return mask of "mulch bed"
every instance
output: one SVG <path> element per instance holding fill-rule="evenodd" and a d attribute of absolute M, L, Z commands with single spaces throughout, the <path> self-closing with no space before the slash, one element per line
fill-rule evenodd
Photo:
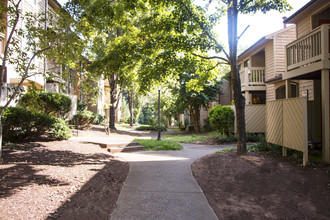
<path fill-rule="evenodd" d="M 330 169 L 329 165 L 320 167 L 303 167 L 290 161 L 283 160 L 283 158 L 271 155 L 261 153 L 251 152 L 244 156 L 237 155 L 236 152 L 228 152 L 209 155 L 199 159 L 191 166 L 194 176 L 204 192 L 212 208 L 213 208 L 219 219 L 326 219 L 330 219 Z"/>
<path fill-rule="evenodd" d="M 77 141 L 69 140 L 67 141 L 37 142 L 13 145 L 4 149 L 2 165 L 0 163 L 0 219 L 109 219 L 129 170 L 129 164 L 118 159 L 113 156 L 105 150 L 96 145 L 83 143 Z"/>

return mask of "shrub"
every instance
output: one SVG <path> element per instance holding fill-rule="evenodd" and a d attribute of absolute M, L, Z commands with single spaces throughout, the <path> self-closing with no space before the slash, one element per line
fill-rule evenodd
<path fill-rule="evenodd" d="M 146 125 L 141 125 L 137 127 L 134 129 L 142 131 L 147 130 L 156 131 L 158 130 L 158 126 Z M 161 131 L 167 131 L 167 128 L 164 126 L 159 127 L 161 128 Z"/>
<path fill-rule="evenodd" d="M 22 107 L 34 112 L 42 112 L 46 114 L 58 117 L 64 118 L 71 110 L 71 100 L 69 97 L 62 94 L 55 93 L 49 92 L 40 92 L 32 90 L 30 90 L 24 94 L 19 101 L 18 106 Z"/>
<path fill-rule="evenodd" d="M 93 123 L 97 125 L 102 124 L 106 118 L 106 116 L 101 114 L 95 114 L 94 117 Z"/>
<path fill-rule="evenodd" d="M 222 136 L 217 137 L 219 143 L 235 142 L 237 141 L 237 139 L 236 135 L 228 135 L 230 136 L 224 135 L 220 135 Z"/>
<path fill-rule="evenodd" d="M 77 111 L 77 112 L 73 117 L 74 122 L 76 125 L 77 123 L 80 128 L 84 128 L 92 124 L 94 120 L 94 116 L 93 112 L 86 110 L 82 110 L 84 111 Z"/>
<path fill-rule="evenodd" d="M 26 109 L 15 107 L 8 107 L 4 112 L 2 117 L 3 129 L 3 133 L 4 141 L 21 141 L 27 138 L 39 138 L 44 135 L 46 135 L 46 137 L 50 137 L 58 139 L 69 139 L 71 131 L 64 121 L 64 120 L 53 117 L 43 113 L 33 112 Z"/>
<path fill-rule="evenodd" d="M 78 100 L 77 103 L 77 111 L 82 111 L 86 110 L 87 106 L 88 105 L 84 103 L 86 102 Z"/>
<path fill-rule="evenodd" d="M 69 139 L 71 136 L 71 131 L 66 122 L 62 119 L 58 118 L 54 118 L 54 121 L 51 127 L 52 135 L 51 133 L 52 137 L 53 137 L 57 139 L 64 140 Z"/>
<path fill-rule="evenodd" d="M 218 105 L 216 106 L 210 110 L 209 114 L 209 118 L 211 126 L 216 129 L 221 133 L 226 135 L 229 136 L 229 132 L 231 127 L 233 126 L 235 118 L 234 111 L 229 107 L 223 107 L 220 105 Z"/>

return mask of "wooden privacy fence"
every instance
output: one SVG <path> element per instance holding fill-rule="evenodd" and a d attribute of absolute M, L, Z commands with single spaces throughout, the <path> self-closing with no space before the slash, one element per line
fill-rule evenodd
<path fill-rule="evenodd" d="M 286 148 L 297 150 L 303 152 L 303 164 L 306 165 L 308 161 L 308 137 L 307 98 L 293 98 L 289 99 L 272 101 L 267 102 L 266 107 L 266 142 L 274 144 L 279 145 L 283 147 L 283 155 L 286 156 Z"/>
<path fill-rule="evenodd" d="M 266 129 L 265 114 L 266 105 L 262 104 L 257 104 L 259 105 L 249 105 L 245 106 L 245 113 L 246 127 L 246 131 L 249 133 L 265 133 Z M 235 116 L 234 131 L 234 133 L 237 133 L 236 118 Z M 236 116 L 235 108 L 236 107 L 232 105 L 228 107 L 231 107 L 234 111 Z"/>

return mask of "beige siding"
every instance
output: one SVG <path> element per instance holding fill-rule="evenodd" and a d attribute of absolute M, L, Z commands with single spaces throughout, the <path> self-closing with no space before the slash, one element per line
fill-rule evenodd
<path fill-rule="evenodd" d="M 220 96 L 220 103 L 222 106 L 227 105 L 231 105 L 231 101 L 232 99 L 231 95 L 232 95 L 230 84 L 230 82 L 226 81 L 224 81 L 222 89 L 221 88 L 222 94 Z"/>
<path fill-rule="evenodd" d="M 330 5 L 328 1 L 328 4 L 325 3 L 327 1 L 325 0 L 324 1 L 324 4 L 320 5 L 320 6 L 313 9 L 313 12 L 309 13 L 305 15 L 304 15 L 303 19 L 299 20 L 297 23 L 297 34 L 298 38 L 302 37 L 307 34 L 312 30 L 312 16 L 319 13 L 319 12 L 323 10 Z"/>
<path fill-rule="evenodd" d="M 208 117 L 209 110 L 212 108 L 208 109 L 201 108 L 200 113 L 200 127 L 203 128 L 205 124 L 205 121 Z"/>
<path fill-rule="evenodd" d="M 269 102 L 267 101 L 272 101 L 276 99 L 275 92 L 275 88 L 274 84 L 266 84 L 266 101 Z"/>
<path fill-rule="evenodd" d="M 296 39 L 296 35 L 295 26 L 292 26 L 284 31 L 279 33 L 275 35 L 274 40 L 274 44 L 275 64 L 276 62 L 275 69 L 275 76 L 277 76 L 283 74 L 286 70 L 286 45 L 295 40 Z"/>
<path fill-rule="evenodd" d="M 298 22 L 297 23 L 297 37 L 299 38 L 307 34 L 311 31 L 311 20 L 310 16 L 306 16 L 305 18 Z"/>
<path fill-rule="evenodd" d="M 265 77 L 266 81 L 275 77 L 274 70 L 274 50 L 273 43 L 272 41 L 267 44 L 266 43 L 265 52 Z"/>
<path fill-rule="evenodd" d="M 265 57 L 264 53 L 259 53 L 253 56 L 252 57 L 252 67 L 264 67 L 265 65 Z"/>
<path fill-rule="evenodd" d="M 303 90 L 308 90 L 308 100 L 314 100 L 314 85 L 313 80 L 300 80 L 299 83 L 299 97 L 302 97 L 302 94 Z"/>

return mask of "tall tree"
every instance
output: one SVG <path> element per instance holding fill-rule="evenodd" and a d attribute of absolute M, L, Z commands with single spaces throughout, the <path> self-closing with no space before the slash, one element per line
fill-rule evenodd
<path fill-rule="evenodd" d="M 89 71 L 108 80 L 110 89 L 110 112 L 109 129 L 116 130 L 115 124 L 116 112 L 122 91 L 127 83 L 130 81 L 130 77 L 133 73 L 134 68 L 137 63 L 133 55 L 136 42 L 138 38 L 135 28 L 136 12 L 133 10 L 136 6 L 129 1 L 120 0 L 116 1 L 104 1 L 100 0 L 90 1 L 77 1 L 73 0 L 66 4 L 66 9 L 71 13 L 75 20 L 75 29 L 84 39 L 88 39 L 89 43 L 85 45 L 88 57 L 91 62 L 88 67 Z"/>
<path fill-rule="evenodd" d="M 200 130 L 200 112 L 202 108 L 208 109 L 211 102 L 216 101 L 220 91 L 221 84 L 219 79 L 217 76 L 217 72 L 218 70 L 214 68 L 214 62 L 210 62 L 196 57 L 187 55 L 182 60 L 182 67 L 185 71 L 181 73 L 180 72 L 177 85 L 173 89 L 174 96 L 176 93 L 176 105 L 181 111 L 184 110 L 188 112 L 191 118 L 194 125 L 194 132 L 199 134 Z"/>
<path fill-rule="evenodd" d="M 189 1 L 182 0 L 180 2 L 188 15 L 193 18 L 196 23 L 202 28 L 204 34 L 210 41 L 213 46 L 213 49 L 220 55 L 212 56 L 203 56 L 199 54 L 195 54 L 195 55 L 205 59 L 217 59 L 225 64 L 230 65 L 231 71 L 231 83 L 234 93 L 234 98 L 236 111 L 237 129 L 237 153 L 242 154 L 246 153 L 246 141 L 245 118 L 245 100 L 241 92 L 241 85 L 237 62 L 237 44 L 238 40 L 237 27 L 239 13 L 245 14 L 250 13 L 255 13 L 258 11 L 265 13 L 271 10 L 277 10 L 282 12 L 291 9 L 286 0 L 260 0 L 256 1 L 248 0 L 216 0 L 217 4 L 218 14 L 207 16 L 200 8 L 195 6 Z M 206 21 L 210 20 L 214 17 L 225 14 L 227 12 L 228 24 L 228 33 L 229 53 L 225 51 L 225 47 L 216 39 L 214 32 L 210 27 Z M 210 6 L 208 3 L 206 9 Z M 210 0 L 209 3 L 214 2 Z"/>

